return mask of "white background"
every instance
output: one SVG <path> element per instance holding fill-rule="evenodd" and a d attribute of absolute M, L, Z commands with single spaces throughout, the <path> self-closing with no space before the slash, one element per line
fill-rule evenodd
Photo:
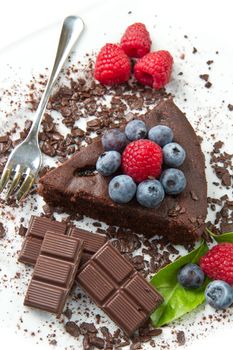
<path fill-rule="evenodd" d="M 53 1 L 35 0 L 28 1 L 24 0 L 14 1 L 10 0 L 6 1 L 2 0 L 0 10 L 0 54 L 5 52 L 11 49 L 19 39 L 26 38 L 40 29 L 53 27 L 55 24 L 60 23 L 63 17 L 70 14 L 78 14 L 85 16 L 86 11 L 93 11 L 101 5 L 106 4 L 106 13 L 104 10 L 102 16 L 98 11 L 98 17 L 93 21 L 87 22 L 87 41 L 97 33 L 98 35 L 98 25 L 105 23 L 107 33 L 110 26 L 119 27 L 119 31 L 122 32 L 121 23 L 121 12 L 126 14 L 128 10 L 134 10 L 142 8 L 142 17 L 137 19 L 146 22 L 147 12 L 156 11 L 163 20 L 163 28 L 169 28 L 170 23 L 175 24 L 183 30 L 183 34 L 188 33 L 193 33 L 193 38 L 198 37 L 197 46 L 204 48 L 205 44 L 211 50 L 221 50 L 221 70 L 213 77 L 216 89 L 215 92 L 216 100 L 219 96 L 219 101 L 215 101 L 211 100 L 211 103 L 218 105 L 223 98 L 229 98 L 233 95 L 232 90 L 233 85 L 232 74 L 233 51 L 232 36 L 233 31 L 232 18 L 233 15 L 231 1 L 224 0 L 222 1 L 168 1 L 160 0 L 126 1 L 122 0 L 96 1 L 89 0 L 83 1 L 79 0 Z M 198 341 L 189 349 L 218 349 L 223 346 L 226 349 L 232 349 L 232 329 L 226 328 L 218 330 L 206 339 Z M 30 341 L 14 336 L 11 331 L 7 335 L 7 329 L 2 333 L 0 329 L 0 350 L 5 346 L 11 349 L 15 345 L 19 350 L 32 348 Z M 95 44 L 98 48 L 103 42 L 103 37 L 95 37 Z M 193 104 L 189 110 L 195 109 L 199 100 L 193 97 Z M 51 44 L 51 58 L 56 44 Z M 41 61 L 44 61 L 43 52 L 41 52 Z M 5 75 L 0 66 L 1 76 Z M 207 95 L 202 99 L 211 98 L 212 97 Z M 85 41 L 82 40 L 82 46 L 85 47 Z M 90 48 L 88 41 L 86 47 Z M 38 348 L 46 348 L 43 346 L 38 346 Z M 31 47 L 27 47 L 28 53 Z M 1 312 L 1 300 L 0 302 L 0 314 Z M 229 134 L 233 130 L 228 130 Z M 33 67 L 33 61 L 30 66 Z M 232 144 L 227 146 L 231 148 Z M 220 74 L 223 73 L 222 79 Z M 23 51 L 21 55 L 23 58 Z"/>

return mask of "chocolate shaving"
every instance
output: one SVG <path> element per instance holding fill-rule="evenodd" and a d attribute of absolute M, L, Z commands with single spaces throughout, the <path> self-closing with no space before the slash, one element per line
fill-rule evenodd
<path fill-rule="evenodd" d="M 65 324 L 65 328 L 66 332 L 67 332 L 72 336 L 78 338 L 80 334 L 80 330 L 78 326 L 75 322 L 69 321 Z"/>
<path fill-rule="evenodd" d="M 6 233 L 4 227 L 2 223 L 0 221 L 0 239 L 4 237 Z"/>
<path fill-rule="evenodd" d="M 185 333 L 182 331 L 178 331 L 176 337 L 177 335 L 177 341 L 179 346 L 180 346 L 184 345 L 186 341 L 185 337 Z"/>

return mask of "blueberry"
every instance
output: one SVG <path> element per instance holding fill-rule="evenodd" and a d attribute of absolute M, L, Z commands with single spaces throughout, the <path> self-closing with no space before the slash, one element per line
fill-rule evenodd
<path fill-rule="evenodd" d="M 128 203 L 134 196 L 136 192 L 137 187 L 135 183 L 131 177 L 127 175 L 119 175 L 115 177 L 110 181 L 108 191 L 109 191 L 109 195 L 112 200 L 117 203 Z"/>
<path fill-rule="evenodd" d="M 233 302 L 233 288 L 227 283 L 223 281 L 219 280 L 212 281 L 214 282 L 209 283 L 205 291 L 206 302 L 216 309 L 224 309 L 230 306 Z"/>
<path fill-rule="evenodd" d="M 108 176 L 112 174 L 120 167 L 121 161 L 121 155 L 119 152 L 113 151 L 107 151 L 109 152 L 105 152 L 99 156 L 99 157 L 96 164 L 96 169 L 100 174 L 104 176 Z"/>
<path fill-rule="evenodd" d="M 149 130 L 148 137 L 148 138 L 158 144 L 162 147 L 171 142 L 172 142 L 173 138 L 173 133 L 172 129 L 164 125 L 158 125 L 153 127 Z"/>
<path fill-rule="evenodd" d="M 203 283 L 205 278 L 204 274 L 200 267 L 198 265 L 191 263 L 188 264 L 181 268 L 177 276 L 177 279 L 180 284 L 185 288 L 192 289 L 196 289 L 202 286 Z"/>
<path fill-rule="evenodd" d="M 102 144 L 104 148 L 105 151 L 115 150 L 116 151 L 121 152 L 125 147 L 127 143 L 127 139 L 125 133 L 117 129 L 113 129 L 108 131 L 102 136 Z"/>
<path fill-rule="evenodd" d="M 145 124 L 143 121 L 136 119 L 131 121 L 126 125 L 125 132 L 125 133 L 128 139 L 132 141 L 146 138 L 147 134 L 147 129 Z"/>
<path fill-rule="evenodd" d="M 164 198 L 164 190 L 161 184 L 158 180 L 147 180 L 142 182 L 138 185 L 136 197 L 137 197 L 137 201 L 143 206 L 149 208 L 154 208 L 158 206 L 162 201 Z"/>
<path fill-rule="evenodd" d="M 186 185 L 186 179 L 184 174 L 181 170 L 172 168 L 168 169 L 166 169 L 162 174 L 160 178 L 160 180 L 166 193 L 170 195 L 176 195 L 180 193 L 185 189 Z"/>
<path fill-rule="evenodd" d="M 182 146 L 177 143 L 167 143 L 163 148 L 164 163 L 168 166 L 173 167 L 178 167 L 184 162 L 186 155 L 186 153 Z"/>

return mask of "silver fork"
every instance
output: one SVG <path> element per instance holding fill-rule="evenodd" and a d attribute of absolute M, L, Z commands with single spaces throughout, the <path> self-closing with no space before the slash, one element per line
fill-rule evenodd
<path fill-rule="evenodd" d="M 35 118 L 28 135 L 25 140 L 14 149 L 10 155 L 2 174 L 0 182 L 0 194 L 5 187 L 9 187 L 6 196 L 8 198 L 15 193 L 17 199 L 21 200 L 27 195 L 36 179 L 42 163 L 42 155 L 39 147 L 38 136 L 39 129 L 41 122 L 51 91 L 56 80 L 72 48 L 81 34 L 84 28 L 83 20 L 77 16 L 70 16 L 64 19 L 58 46 L 53 68 L 47 83 L 46 87 L 39 104 L 36 113 Z"/>

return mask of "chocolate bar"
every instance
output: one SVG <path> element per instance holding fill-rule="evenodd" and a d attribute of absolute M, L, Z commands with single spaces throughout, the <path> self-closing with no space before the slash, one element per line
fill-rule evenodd
<path fill-rule="evenodd" d="M 42 243 L 46 232 L 49 231 L 53 232 L 55 236 L 59 234 L 65 235 L 67 227 L 65 223 L 50 220 L 50 219 L 43 217 L 31 216 L 29 225 L 19 256 L 18 260 L 23 263 L 32 265 L 36 265 L 35 264 L 39 255 Z"/>
<path fill-rule="evenodd" d="M 72 228 L 68 231 L 68 235 L 72 237 L 75 237 L 84 241 L 83 251 L 80 266 L 81 266 L 89 260 L 92 256 L 94 254 L 106 243 L 107 239 L 106 235 L 96 233 L 94 234 L 85 230 L 83 230 L 79 228 Z"/>
<path fill-rule="evenodd" d="M 60 315 L 63 310 L 65 302 L 72 286 L 75 278 L 81 257 L 83 248 L 83 241 L 76 238 L 63 235 L 56 235 L 55 232 L 47 231 L 44 238 L 41 248 L 27 292 L 25 297 L 24 304 L 25 305 L 37 308 Z"/>
<path fill-rule="evenodd" d="M 61 234 L 70 236 L 78 238 L 84 241 L 84 248 L 80 266 L 84 263 L 88 261 L 89 258 L 101 248 L 107 240 L 106 235 L 88 232 L 88 231 L 77 228 L 72 227 L 68 228 L 66 224 L 58 221 L 53 221 L 49 219 L 44 217 L 40 217 L 32 216 L 30 222 L 19 256 L 18 260 L 23 263 L 29 264 L 34 266 L 37 260 L 46 231 L 51 231 L 56 235 Z"/>
<path fill-rule="evenodd" d="M 86 263 L 77 275 L 76 281 L 87 293 L 100 308 L 129 336 L 133 334 L 139 327 L 143 325 L 153 311 L 160 305 L 163 300 L 162 296 L 145 280 L 141 274 L 137 272 L 128 260 L 124 257 L 108 242 Z"/>

